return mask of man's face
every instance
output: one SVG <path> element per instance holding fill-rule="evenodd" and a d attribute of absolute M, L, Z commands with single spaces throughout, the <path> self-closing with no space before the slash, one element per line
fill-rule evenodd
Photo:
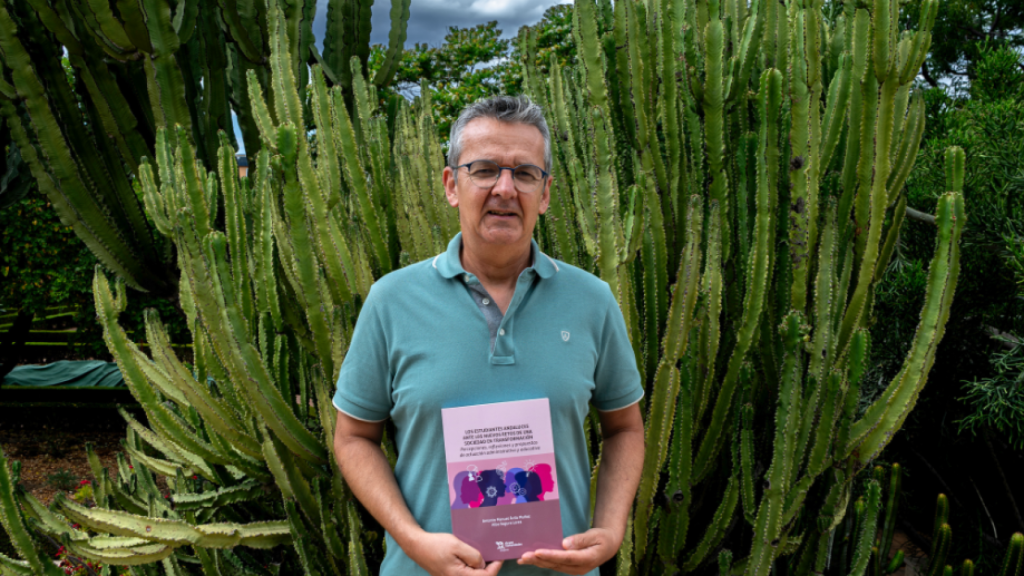
<path fill-rule="evenodd" d="M 533 193 L 523 193 L 517 190 L 510 171 L 503 170 L 497 183 L 492 188 L 482 188 L 470 179 L 467 168 L 460 168 L 456 179 L 452 168 L 445 167 L 443 177 L 446 195 L 450 204 L 459 209 L 460 226 L 464 239 L 475 245 L 503 245 L 528 244 L 539 215 L 545 213 L 549 204 L 551 180 L 550 176 Z M 477 118 L 466 125 L 462 133 L 462 150 L 458 163 L 465 164 L 479 160 L 492 160 L 500 166 L 513 168 L 523 164 L 532 164 L 544 169 L 544 140 L 539 130 L 532 125 L 507 123 L 490 118 Z"/>

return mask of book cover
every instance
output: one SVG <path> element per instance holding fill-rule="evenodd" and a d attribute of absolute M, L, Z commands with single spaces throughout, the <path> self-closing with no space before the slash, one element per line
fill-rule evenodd
<path fill-rule="evenodd" d="M 543 548 L 560 550 L 563 536 L 549 402 L 545 398 L 443 409 L 442 414 L 453 534 L 479 551 L 486 561 L 520 558 L 525 552 Z"/>

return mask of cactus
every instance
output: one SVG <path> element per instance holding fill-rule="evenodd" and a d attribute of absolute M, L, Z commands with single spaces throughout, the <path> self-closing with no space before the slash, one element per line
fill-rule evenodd
<path fill-rule="evenodd" d="M 1019 576 L 1024 568 L 1024 534 L 1018 532 L 1011 537 L 1010 544 L 1000 570 L 1000 576 Z"/>
<path fill-rule="evenodd" d="M 878 551 L 874 560 L 875 572 L 876 576 L 882 576 L 893 573 L 903 565 L 904 553 L 899 549 L 892 559 L 888 559 L 888 552 L 891 546 L 895 531 L 895 522 L 902 489 L 902 467 L 897 463 L 892 463 L 889 481 L 889 487 L 886 494 L 885 514 L 876 546 Z M 876 467 L 876 475 L 881 483 L 885 478 L 885 468 Z"/>
<path fill-rule="evenodd" d="M 923 102 L 910 94 L 910 81 L 926 52 L 937 0 L 926 0 L 917 31 L 899 31 L 898 2 L 877 0 L 866 8 L 847 2 L 838 18 L 825 20 L 818 2 L 657 1 L 581 2 L 573 13 L 581 66 L 537 73 L 533 32 L 522 32 L 525 84 L 547 111 L 553 135 L 555 190 L 551 211 L 541 219 L 535 234 L 544 251 L 600 275 L 619 301 L 647 389 L 645 465 L 617 570 L 621 575 L 708 570 L 766 576 L 782 561 L 804 574 L 821 571 L 861 470 L 867 469 L 902 424 L 924 386 L 945 326 L 959 271 L 959 238 L 966 221 L 962 197 L 963 152 L 949 152 L 950 188 L 936 203 L 937 238 L 920 325 L 901 373 L 862 416 L 857 409 L 866 362 L 873 291 L 902 223 L 902 184 L 920 142 Z M 339 43 L 365 34 L 364 1 L 339 4 L 328 27 L 335 36 L 311 74 L 308 102 L 300 96 L 308 70 L 295 64 L 309 47 L 302 5 L 273 1 L 255 26 L 249 2 L 221 0 L 234 54 L 265 50 L 267 65 L 232 67 L 232 100 L 243 99 L 258 153 L 248 179 L 236 177 L 230 136 L 196 137 L 198 121 L 154 130 L 152 161 L 139 159 L 139 180 L 147 216 L 176 249 L 180 297 L 194 339 L 195 372 L 176 358 L 155 315 L 146 317 L 151 356 L 142 353 L 116 322 L 127 295 L 98 271 L 93 290 L 107 343 L 150 424 L 128 421 L 124 456 L 113 476 L 96 465 L 98 508 L 84 511 L 63 500 L 49 515 L 22 501 L 21 510 L 38 512 L 33 527 L 89 551 L 114 549 L 123 563 L 159 560 L 173 574 L 176 561 L 201 565 L 208 574 L 242 570 L 268 558 L 261 547 L 282 541 L 282 573 L 369 573 L 381 544 L 361 537 L 363 519 L 326 447 L 335 432 L 331 393 L 363 299 L 374 279 L 399 266 L 436 255 L 459 226 L 439 191 L 442 157 L 427 98 L 394 104 L 391 124 L 379 109 L 358 50 Z M 843 565 L 857 576 L 869 570 L 882 498 L 881 484 L 873 479 L 861 504 Z M 91 534 L 70 533 L 59 517 L 75 517 Z M 170 499 L 159 494 L 153 474 L 167 478 Z M 171 69 L 147 63 L 156 82 Z M 316 154 L 305 135 L 315 124 Z"/>
<path fill-rule="evenodd" d="M 891 519 L 895 509 L 901 484 L 901 472 L 898 464 L 893 464 L 890 479 L 890 490 L 887 498 L 885 519 L 880 526 L 867 517 L 867 506 L 863 498 L 850 505 L 850 514 L 855 521 L 832 527 L 838 531 L 834 534 L 844 543 L 840 559 L 827 572 L 825 564 L 814 565 L 813 573 L 854 574 L 857 567 L 847 556 L 845 543 L 852 543 L 859 535 L 873 533 L 876 529 L 880 537 L 871 548 L 871 564 L 873 574 L 886 575 L 893 574 L 902 567 L 905 556 L 901 549 L 889 560 L 886 553 L 892 541 L 893 525 Z M 931 536 L 931 546 L 927 557 L 929 561 L 927 573 L 931 575 L 952 576 L 954 568 L 947 563 L 952 545 L 952 531 L 949 521 L 949 500 L 945 494 L 939 494 L 936 499 L 936 505 Z M 1021 569 L 1021 555 L 1024 548 L 1024 535 L 1016 532 L 1010 539 L 1002 564 L 1002 575 L 1017 576 Z M 975 576 L 975 563 L 970 559 L 964 559 L 959 569 L 960 576 Z M 872 479 L 867 482 L 869 499 L 872 483 L 878 483 L 885 478 L 885 469 L 879 466 L 872 471 Z M 810 566 L 801 562 L 797 567 L 796 574 L 807 575 L 811 573 Z"/>
<path fill-rule="evenodd" d="M 271 35 L 262 0 L 148 0 L 108 3 L 94 1 L 70 3 L 29 0 L 0 7 L 0 49 L 4 66 L 12 72 L 0 91 L 0 111 L 11 133 L 2 144 L 16 144 L 38 185 L 57 209 L 63 223 L 71 227 L 105 266 L 133 287 L 168 296 L 176 295 L 178 274 L 168 245 L 147 221 L 133 185 L 145 158 L 154 158 L 158 129 L 182 126 L 196 148 L 198 158 L 208 169 L 217 165 L 221 130 L 234 145 L 231 111 L 236 112 L 247 152 L 255 157 L 261 144 L 247 89 L 248 73 L 255 74 L 265 89 L 270 78 Z M 329 73 L 330 85 L 341 83 L 351 101 L 350 56 L 357 56 L 364 70 L 369 52 L 370 0 L 328 2 L 327 61 L 342 77 Z M 307 84 L 307 61 L 315 55 L 312 32 L 313 0 L 287 3 L 284 27 L 293 71 L 301 85 Z M 386 86 L 393 77 L 406 35 L 410 0 L 394 1 L 391 12 L 392 25 L 386 62 L 374 77 L 374 86 Z M 74 77 L 70 85 L 62 62 L 63 46 Z M 358 34 L 345 37 L 350 28 Z"/>
<path fill-rule="evenodd" d="M 645 466 L 632 523 L 632 551 L 641 574 L 678 567 L 691 572 L 713 558 L 721 515 L 742 517 L 754 538 L 742 570 L 750 575 L 765 575 L 794 538 L 793 565 L 821 571 L 828 556 L 830 536 L 842 519 L 853 479 L 876 458 L 911 410 L 925 382 L 946 322 L 959 268 L 959 240 L 965 217 L 957 185 L 938 201 L 939 231 L 922 321 L 903 370 L 861 419 L 855 411 L 865 362 L 873 289 L 890 260 L 906 206 L 901 190 L 920 140 L 924 104 L 909 86 L 927 48 L 937 3 L 926 1 L 916 30 L 900 31 L 897 2 L 878 0 L 865 7 L 846 1 L 838 18 L 826 19 L 818 2 L 616 1 L 610 28 L 597 1 L 583 0 L 574 7 L 574 35 L 581 65 L 576 71 L 552 64 L 548 78 L 537 72 L 534 31 L 524 31 L 519 38 L 529 93 L 549 110 L 553 132 L 561 136 L 552 171 L 575 209 L 582 242 L 569 247 L 557 223 L 546 217 L 537 236 L 543 248 L 594 270 L 614 288 L 627 321 L 637 319 L 631 335 L 649 394 Z M 854 573 L 868 570 L 874 532 L 851 550 Z M 886 535 L 892 530 L 899 477 L 895 471 L 885 514 Z M 626 222 L 643 217 L 640 259 L 636 257 Z M 962 152 L 953 149 L 949 158 L 950 172 L 962 175 Z M 712 496 L 711 505 L 690 498 L 697 489 Z M 640 214 L 631 197 L 635 189 L 643 191 Z M 875 559 L 874 574 L 888 567 Z M 821 520 L 802 511 L 820 509 Z M 742 500 L 731 513 L 721 507 Z M 698 517 L 711 524 L 689 526 Z M 666 567 L 648 560 L 653 552 Z M 668 504 L 657 504 L 662 489 Z"/>

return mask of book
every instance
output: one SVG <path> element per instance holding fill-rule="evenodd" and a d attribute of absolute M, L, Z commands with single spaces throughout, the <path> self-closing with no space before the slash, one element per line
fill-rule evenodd
<path fill-rule="evenodd" d="M 525 552 L 543 549 L 561 550 L 563 535 L 549 401 L 544 399 L 507 402 L 443 409 L 442 417 L 453 534 L 479 551 L 486 561 L 520 558 Z"/>

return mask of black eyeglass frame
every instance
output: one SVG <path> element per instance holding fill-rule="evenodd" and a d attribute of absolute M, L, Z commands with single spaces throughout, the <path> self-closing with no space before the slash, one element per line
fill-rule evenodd
<path fill-rule="evenodd" d="M 497 177 L 495 178 L 494 183 L 489 186 L 481 187 L 484 188 L 492 188 L 501 179 L 501 171 L 506 170 L 510 170 L 514 186 L 516 184 L 515 171 L 522 167 L 528 167 L 537 168 L 542 174 L 540 186 L 542 186 L 550 174 L 538 166 L 531 164 L 523 164 L 512 167 L 504 167 L 493 161 L 494 160 L 479 159 L 455 167 L 456 177 L 459 169 L 466 168 L 468 174 L 472 180 L 472 174 L 468 172 L 471 165 L 480 162 L 487 162 L 493 164 L 497 167 L 498 171 Z M 475 179 L 472 183 L 476 184 Z"/>

